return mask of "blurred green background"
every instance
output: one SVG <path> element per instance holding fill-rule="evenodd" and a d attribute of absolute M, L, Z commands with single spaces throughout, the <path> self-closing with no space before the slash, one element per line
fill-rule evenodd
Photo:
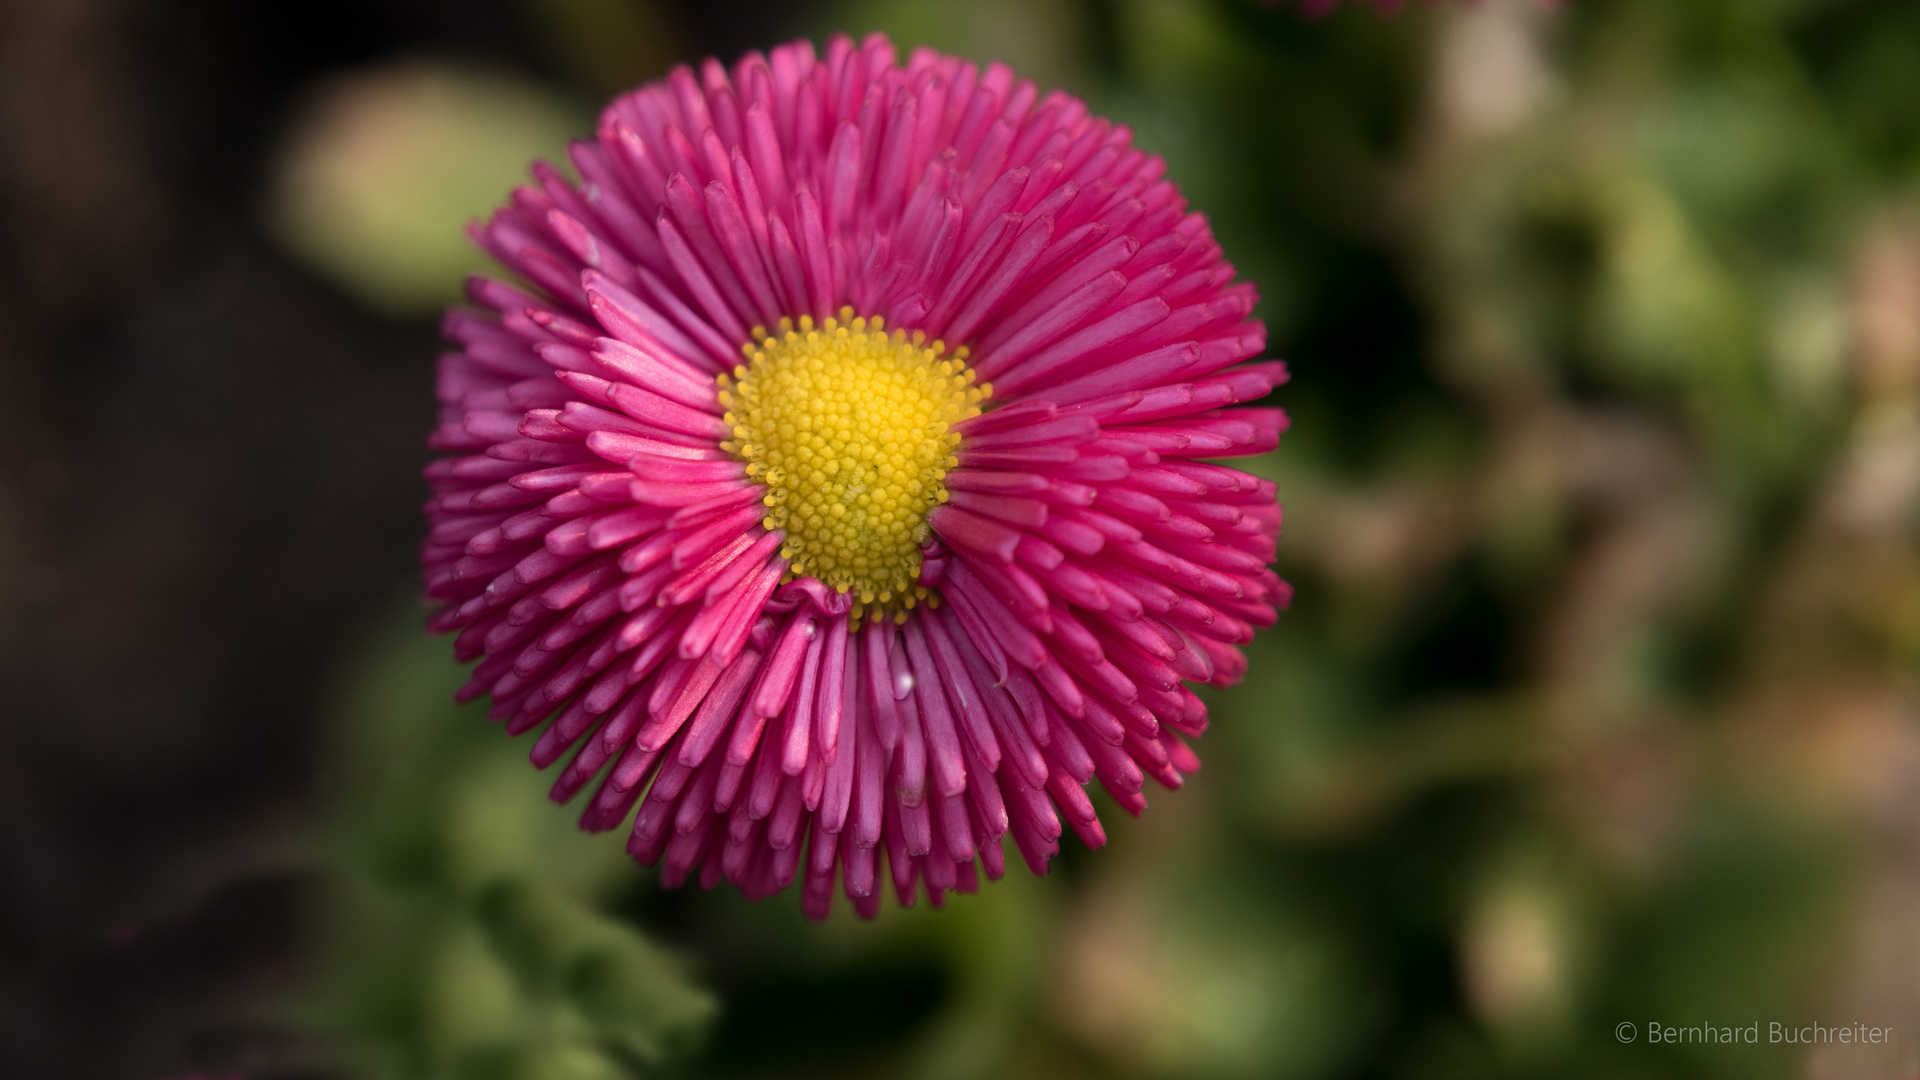
<path fill-rule="evenodd" d="M 1279 568 L 1300 589 L 1294 609 L 1252 645 L 1247 684 L 1216 695 L 1200 776 L 1135 822 L 1106 804 L 1107 850 L 1067 849 L 1044 880 L 1023 872 L 940 910 L 807 924 L 793 895 L 755 906 L 733 893 L 662 893 L 611 837 L 586 838 L 482 711 L 445 704 L 462 676 L 405 602 L 341 676 L 317 968 L 300 1012 L 369 1077 L 1875 1077 L 1920 1073 L 1920 548 L 1920 7 L 1907 0 L 1505 0 L 1414 6 L 1391 18 L 1351 4 L 1321 18 L 1242 0 L 855 0 L 794 8 L 792 34 L 882 30 L 1079 92 L 1161 155 L 1244 275 L 1258 282 L 1294 430 L 1253 468 L 1278 482 L 1287 517 Z M 597 100 L 684 59 L 684 27 L 645 0 L 524 0 L 560 79 L 431 55 L 345 73 L 320 87 L 287 132 L 267 213 L 288 248 L 384 310 L 431 311 L 473 263 L 458 226 L 502 198 L 528 158 L 588 129 Z M 1770 1045 L 1771 1023 L 1890 1026 L 1887 1045 Z M 1654 1044 L 1647 1024 L 1759 1029 L 1758 1045 Z"/>

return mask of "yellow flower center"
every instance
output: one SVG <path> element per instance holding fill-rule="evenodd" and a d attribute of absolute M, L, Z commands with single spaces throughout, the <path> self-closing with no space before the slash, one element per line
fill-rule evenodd
<path fill-rule="evenodd" d="M 977 385 L 963 348 L 943 360 L 944 342 L 926 342 L 923 333 L 886 332 L 881 318 L 861 318 L 847 308 L 818 327 L 805 315 L 797 327 L 784 318 L 777 334 L 754 328 L 755 341 L 742 348 L 750 361 L 719 377 L 719 397 L 733 436 L 721 446 L 747 463 L 749 477 L 767 486 L 765 526 L 786 534 L 781 550 L 794 576 L 813 576 L 842 592 L 853 592 L 861 606 L 912 606 L 928 592 L 917 584 L 928 511 L 949 498 L 942 479 L 955 464 L 960 437 L 951 426 L 978 413 L 992 387 Z"/>

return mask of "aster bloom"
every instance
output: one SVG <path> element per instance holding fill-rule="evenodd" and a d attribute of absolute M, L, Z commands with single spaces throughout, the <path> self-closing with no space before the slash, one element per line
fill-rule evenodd
<path fill-rule="evenodd" d="M 1246 407 L 1286 378 L 1279 362 L 1247 363 L 1265 348 L 1254 297 L 1154 158 L 1076 98 L 923 49 L 901 64 L 880 36 L 749 54 L 730 70 L 712 60 L 616 99 L 571 154 L 579 184 L 545 164 L 473 238 L 526 284 L 476 278 L 443 329 L 460 350 L 442 355 L 425 569 L 434 630 L 458 631 L 457 656 L 479 662 L 461 698 L 492 695 L 492 714 L 517 735 L 550 720 L 530 753 L 542 769 L 572 752 L 551 793 L 565 802 L 598 777 L 582 825 L 612 830 L 634 813 L 628 850 L 671 885 L 727 879 L 757 899 L 802 879 L 805 910 L 824 917 L 838 878 L 860 914 L 872 916 L 888 875 L 904 905 L 1002 875 L 1005 837 L 1042 874 L 1066 827 L 1095 847 L 1105 839 L 1085 786 L 1097 777 L 1120 807 L 1139 813 L 1145 777 L 1174 788 L 1199 765 L 1185 739 L 1202 734 L 1208 711 L 1186 682 L 1228 685 L 1244 672 L 1243 644 L 1290 596 L 1269 567 L 1281 518 L 1270 482 L 1202 460 L 1271 450 L 1286 422 L 1279 409 Z"/>

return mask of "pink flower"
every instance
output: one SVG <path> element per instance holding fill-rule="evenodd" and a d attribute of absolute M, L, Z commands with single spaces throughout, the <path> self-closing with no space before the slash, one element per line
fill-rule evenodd
<path fill-rule="evenodd" d="M 552 717 L 530 756 L 543 769 L 574 749 L 551 794 L 566 801 L 598 776 L 582 826 L 612 830 L 639 804 L 628 848 L 667 883 L 732 881 L 756 899 L 803 879 L 806 911 L 825 916 L 838 874 L 860 914 L 873 915 L 886 871 L 906 905 L 923 879 L 933 902 L 1004 872 L 1003 837 L 1042 874 L 1066 824 L 1092 847 L 1105 839 L 1084 786 L 1097 776 L 1116 802 L 1137 815 L 1146 776 L 1172 788 L 1199 765 L 1185 740 L 1205 730 L 1207 708 L 1182 681 L 1228 686 L 1244 673 L 1243 644 L 1291 595 L 1269 568 L 1281 517 L 1270 482 L 1201 460 L 1271 450 L 1287 421 L 1277 408 L 1227 407 L 1262 398 L 1287 375 L 1279 362 L 1245 363 L 1265 348 L 1254 297 L 1154 158 L 1076 98 L 923 49 L 899 66 L 890 42 L 832 40 L 823 61 L 806 42 L 673 74 L 614 101 L 593 139 L 572 144 L 577 186 L 545 163 L 473 239 L 530 285 L 473 279 L 475 310 L 450 311 L 439 372 L 440 414 L 424 562 L 435 631 L 458 630 L 458 657 L 479 662 L 461 698 L 492 695 L 492 714 L 517 735 Z"/>

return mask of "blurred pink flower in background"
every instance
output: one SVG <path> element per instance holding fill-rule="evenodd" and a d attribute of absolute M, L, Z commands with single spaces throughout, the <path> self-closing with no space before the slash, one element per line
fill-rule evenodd
<path fill-rule="evenodd" d="M 872 916 L 887 869 L 904 905 L 923 879 L 932 901 L 1004 872 L 1003 837 L 1041 874 L 1067 825 L 1092 847 L 1105 838 L 1084 786 L 1096 777 L 1129 813 L 1143 809 L 1145 777 L 1174 788 L 1199 765 L 1185 740 L 1205 731 L 1208 709 L 1184 683 L 1233 684 L 1246 668 L 1239 649 L 1291 596 L 1269 568 L 1281 518 L 1271 482 L 1199 460 L 1270 451 L 1287 422 L 1279 409 L 1244 407 L 1287 378 L 1279 362 L 1249 363 L 1266 345 L 1254 298 L 1153 156 L 1073 97 L 922 48 L 902 64 L 878 34 L 859 45 L 836 37 L 820 59 L 804 41 L 724 67 L 713 59 L 619 98 L 603 113 L 597 138 L 572 144 L 577 185 L 546 164 L 473 238 L 534 290 L 478 277 L 444 331 L 462 350 L 443 355 L 425 566 L 436 631 L 458 630 L 458 657 L 480 662 L 462 696 L 492 695 L 492 714 L 517 735 L 558 714 L 531 751 L 542 768 L 577 746 L 551 793 L 566 801 L 600 775 L 582 825 L 612 830 L 639 804 L 628 849 L 673 887 L 693 875 L 767 897 L 802 877 L 807 912 L 825 916 L 838 874 L 859 912 Z"/>
<path fill-rule="evenodd" d="M 1415 4 L 1434 6 L 1441 4 L 1444 0 L 1260 0 L 1264 7 L 1295 6 L 1308 18 L 1318 18 L 1328 15 L 1346 3 L 1369 7 L 1381 15 L 1390 15 Z M 1545 8 L 1558 8 L 1564 0 L 1532 0 L 1539 6 Z M 1479 5 L 1486 0 L 1461 0 L 1466 5 Z"/>

